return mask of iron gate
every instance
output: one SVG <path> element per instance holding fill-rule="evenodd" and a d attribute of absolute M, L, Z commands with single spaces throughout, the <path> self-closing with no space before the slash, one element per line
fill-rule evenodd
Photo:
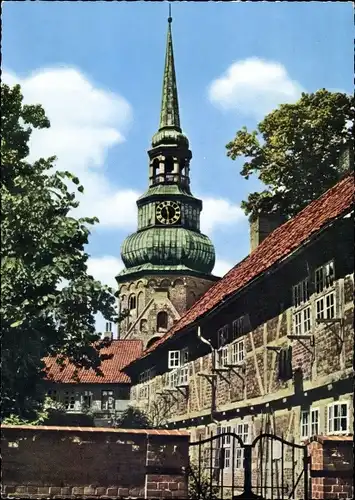
<path fill-rule="evenodd" d="M 245 444 L 239 436 L 231 431 L 220 434 L 212 435 L 208 438 L 190 443 L 190 452 L 189 484 L 198 500 L 228 499 L 268 500 L 285 499 L 294 500 L 299 499 L 310 500 L 311 496 L 309 476 L 309 461 L 307 446 L 297 444 L 275 435 L 267 433 L 260 434 L 249 444 Z"/>

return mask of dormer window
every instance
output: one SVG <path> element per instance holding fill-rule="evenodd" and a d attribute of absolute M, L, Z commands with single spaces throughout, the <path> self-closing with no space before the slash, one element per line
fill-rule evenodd
<path fill-rule="evenodd" d="M 334 270 L 334 261 L 331 261 L 315 270 L 315 289 L 316 293 L 321 293 L 324 289 L 329 287 L 333 285 L 335 275 Z"/>
<path fill-rule="evenodd" d="M 171 369 L 172 369 L 180 367 L 180 351 L 176 350 L 177 351 L 169 351 L 168 364 L 168 368 Z"/>
<path fill-rule="evenodd" d="M 228 341 L 229 335 L 229 325 L 224 325 L 223 327 L 218 330 L 218 348 L 220 348 L 226 345 Z"/>
<path fill-rule="evenodd" d="M 169 351 L 168 358 L 168 368 L 171 369 L 178 368 L 188 363 L 188 348 L 185 348 L 181 350 L 177 350 Z"/>
<path fill-rule="evenodd" d="M 307 278 L 297 283 L 293 288 L 293 305 L 296 307 L 308 301 L 310 297 L 309 286 L 309 279 Z"/>

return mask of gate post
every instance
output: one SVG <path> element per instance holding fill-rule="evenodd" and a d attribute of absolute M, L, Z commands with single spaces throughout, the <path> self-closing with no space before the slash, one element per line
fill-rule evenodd
<path fill-rule="evenodd" d="M 244 494 L 252 495 L 252 450 L 251 445 L 245 445 L 244 450 L 244 464 L 243 462 L 244 468 Z"/>

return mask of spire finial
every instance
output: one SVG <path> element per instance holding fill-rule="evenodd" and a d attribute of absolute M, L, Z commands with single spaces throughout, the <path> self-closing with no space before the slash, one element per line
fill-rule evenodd
<path fill-rule="evenodd" d="M 164 76 L 162 98 L 162 103 L 160 119 L 160 125 L 159 129 L 168 127 L 174 128 L 181 133 L 178 100 L 176 78 L 174 60 L 172 39 L 171 26 L 172 19 L 171 14 L 171 5 L 169 2 L 169 11 L 167 40 L 166 51 Z"/>

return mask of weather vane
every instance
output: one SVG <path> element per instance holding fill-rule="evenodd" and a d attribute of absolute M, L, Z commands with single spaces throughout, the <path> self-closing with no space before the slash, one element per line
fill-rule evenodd
<path fill-rule="evenodd" d="M 172 22 L 171 11 L 171 5 L 169 1 L 169 13 L 168 22 L 170 23 Z"/>

